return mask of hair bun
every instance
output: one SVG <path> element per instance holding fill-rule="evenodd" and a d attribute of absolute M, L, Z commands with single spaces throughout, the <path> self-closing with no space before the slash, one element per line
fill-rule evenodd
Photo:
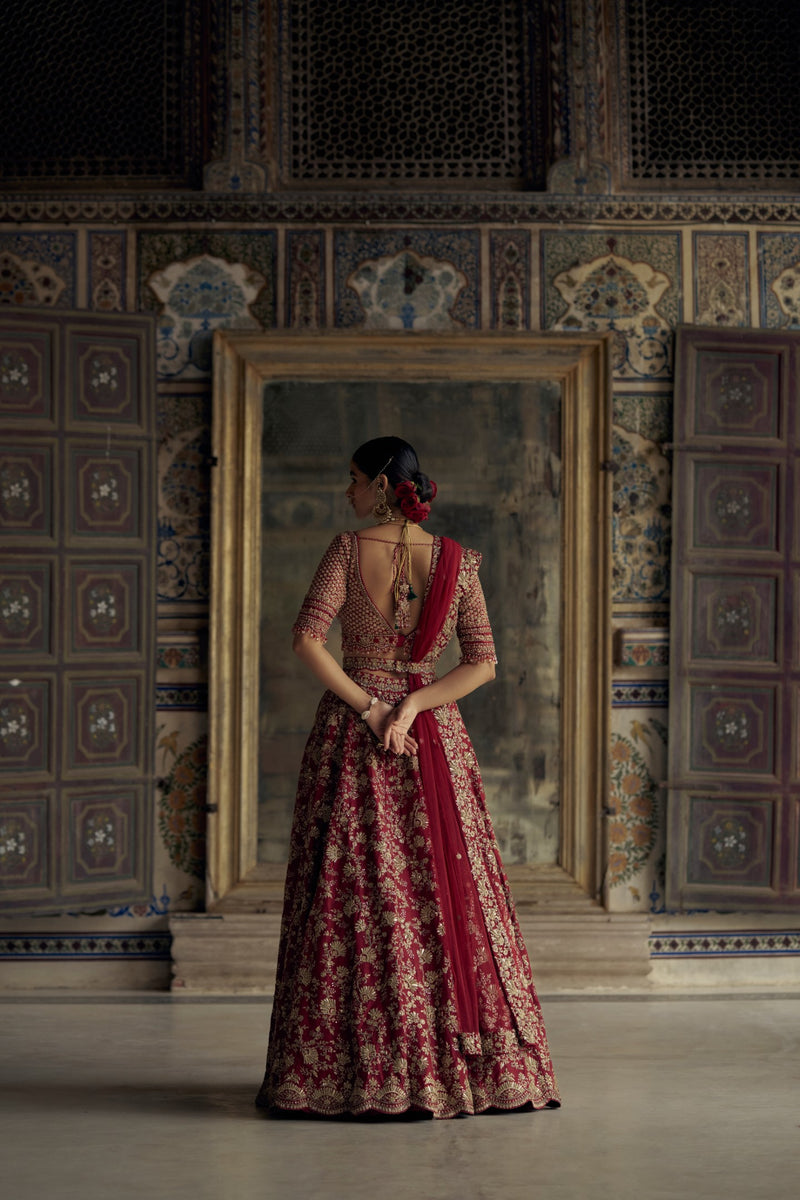
<path fill-rule="evenodd" d="M 428 503 L 436 496 L 436 486 L 425 473 L 421 471 L 414 472 L 413 481 L 416 486 L 420 500 Z"/>

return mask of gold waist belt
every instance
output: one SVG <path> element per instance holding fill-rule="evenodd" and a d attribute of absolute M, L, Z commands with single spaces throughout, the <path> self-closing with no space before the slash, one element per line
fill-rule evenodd
<path fill-rule="evenodd" d="M 358 670 L 377 671 L 383 671 L 402 674 L 434 675 L 434 670 L 431 664 L 389 659 L 381 659 L 353 656 L 344 656 L 343 661 L 343 668 L 347 673 Z"/>

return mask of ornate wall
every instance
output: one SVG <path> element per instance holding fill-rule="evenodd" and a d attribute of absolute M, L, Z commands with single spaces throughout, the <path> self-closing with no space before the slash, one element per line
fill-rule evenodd
<path fill-rule="evenodd" d="M 663 812 L 666 757 L 670 526 L 670 452 L 674 328 L 681 322 L 718 326 L 797 327 L 800 322 L 797 169 L 777 142 L 761 165 L 741 169 L 748 146 L 678 163 L 666 142 L 651 162 L 642 149 L 659 111 L 657 97 L 642 96 L 642 70 L 658 67 L 658 45 L 643 42 L 644 17 L 654 0 L 556 0 L 521 7 L 538 15 L 516 42 L 517 4 L 501 2 L 504 35 L 487 50 L 510 71 L 510 94 L 487 97 L 482 129 L 436 172 L 445 152 L 435 141 L 379 162 L 359 160 L 353 138 L 328 159 L 301 136 L 315 110 L 287 108 L 303 37 L 322 50 L 304 2 L 246 1 L 207 9 L 188 4 L 208 47 L 203 188 L 185 165 L 184 186 L 108 181 L 81 188 L 14 178 L 0 195 L 0 303 L 158 314 L 159 440 L 157 768 L 162 780 L 156 827 L 156 892 L 147 906 L 0 925 L 0 955 L 18 960 L 17 982 L 36 980 L 37 957 L 68 959 L 66 982 L 158 985 L 168 980 L 167 914 L 199 907 L 202 895 L 206 724 L 205 632 L 208 606 L 210 346 L 214 327 L 611 330 L 614 334 L 615 498 L 613 527 L 615 668 L 606 898 L 611 909 L 654 913 L 654 955 L 671 953 L 660 932 L 676 924 L 663 915 Z M 440 93 L 424 91 L 439 68 L 436 60 L 421 72 L 417 107 L 412 89 L 381 137 L 398 139 L 404 115 L 421 129 L 435 121 Z M 691 73 L 690 51 L 703 32 L 689 25 L 660 52 L 673 81 Z M 490 135 L 510 96 L 524 106 L 525 121 L 513 117 L 502 155 Z M 695 953 L 684 919 L 674 954 Z M 457 60 L 443 92 L 456 90 L 467 59 Z M 359 120 L 357 102 L 344 88 L 338 102 Z M 352 56 L 319 69 L 354 71 Z M 413 23 L 404 51 L 414 59 Z M 445 118 L 456 127 L 460 110 L 450 107 Z M 336 4 L 321 6 L 335 27 Z M 674 33 L 681 9 L 669 4 Z M 386 81 L 373 94 L 386 103 Z M 300 82 L 313 100 L 314 80 Z"/>

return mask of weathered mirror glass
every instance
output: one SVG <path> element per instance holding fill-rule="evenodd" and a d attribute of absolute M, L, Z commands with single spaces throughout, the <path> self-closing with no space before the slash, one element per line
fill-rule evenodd
<path fill-rule="evenodd" d="M 413 442 L 424 467 L 440 486 L 428 528 L 482 551 L 481 575 L 500 659 L 497 680 L 460 703 L 478 755 L 501 848 L 518 896 L 538 879 L 567 877 L 591 895 L 597 889 L 596 836 L 605 774 L 597 769 L 605 753 L 607 677 L 607 474 L 608 395 L 605 339 L 526 335 L 461 337 L 221 335 L 217 339 L 213 532 L 211 803 L 209 903 L 227 908 L 269 907 L 279 899 L 300 758 L 321 690 L 291 653 L 290 627 L 317 563 L 334 533 L 355 525 L 344 496 L 352 450 L 367 438 L 395 432 Z M 328 647 L 337 652 L 336 626 Z"/>
<path fill-rule="evenodd" d="M 488 802 L 506 864 L 557 863 L 559 854 L 561 635 L 560 586 L 561 502 L 560 385 L 549 381 L 512 382 L 489 385 L 447 381 L 400 383 L 382 380 L 367 382 L 275 381 L 263 390 L 262 599 L 260 630 L 258 862 L 281 864 L 286 859 L 298 768 L 321 689 L 289 650 L 289 630 L 318 560 L 335 534 L 354 525 L 352 512 L 344 497 L 351 453 L 364 438 L 393 431 L 413 442 L 425 470 L 438 482 L 439 492 L 426 530 L 451 536 L 484 554 L 481 575 L 501 665 L 495 682 L 460 702 L 481 766 Z M 328 647 L 335 650 L 338 630 L 335 624 Z M 455 645 L 448 666 L 458 661 Z"/>

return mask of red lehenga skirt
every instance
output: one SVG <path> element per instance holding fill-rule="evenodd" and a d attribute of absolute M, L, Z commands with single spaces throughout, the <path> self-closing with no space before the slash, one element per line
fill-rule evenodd
<path fill-rule="evenodd" d="M 262 1107 L 332 1115 L 428 1110 L 439 1119 L 491 1109 L 558 1106 L 560 1101 L 539 1004 L 488 813 L 476 758 L 456 704 L 442 706 L 415 723 L 414 733 L 433 742 L 449 773 L 450 796 L 426 797 L 419 760 L 385 753 L 361 718 L 331 692 L 325 692 L 303 757 L 292 834 L 266 1073 L 256 1104 Z M 362 681 L 369 691 L 395 704 L 409 688 L 406 681 Z"/>

